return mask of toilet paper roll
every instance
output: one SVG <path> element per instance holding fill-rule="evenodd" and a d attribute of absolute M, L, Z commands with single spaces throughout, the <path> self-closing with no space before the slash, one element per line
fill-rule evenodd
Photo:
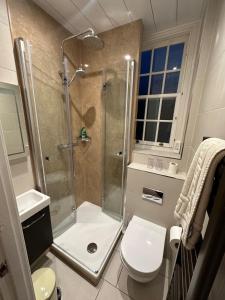
<path fill-rule="evenodd" d="M 176 250 L 178 248 L 181 238 L 182 228 L 178 226 L 172 226 L 170 229 L 170 246 L 172 250 Z"/>
<path fill-rule="evenodd" d="M 177 173 L 178 165 L 178 164 L 174 162 L 170 162 L 169 165 L 168 172 L 173 175 Z"/>

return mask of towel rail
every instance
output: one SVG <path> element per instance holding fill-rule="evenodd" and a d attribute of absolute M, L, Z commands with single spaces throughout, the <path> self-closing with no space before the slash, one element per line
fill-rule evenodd
<path fill-rule="evenodd" d="M 207 210 L 209 217 L 209 221 L 204 238 L 201 237 L 193 250 L 186 250 L 181 242 L 179 249 L 176 262 L 167 297 L 167 300 L 203 300 L 207 299 L 218 271 L 219 267 L 225 252 L 225 158 L 223 158 L 216 168 L 212 190 Z"/>

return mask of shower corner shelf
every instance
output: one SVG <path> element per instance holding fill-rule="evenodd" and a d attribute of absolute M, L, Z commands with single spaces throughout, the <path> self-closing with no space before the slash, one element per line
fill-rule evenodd
<path fill-rule="evenodd" d="M 91 142 L 91 137 L 87 137 L 83 138 L 81 137 L 77 137 L 77 143 L 87 143 Z"/>

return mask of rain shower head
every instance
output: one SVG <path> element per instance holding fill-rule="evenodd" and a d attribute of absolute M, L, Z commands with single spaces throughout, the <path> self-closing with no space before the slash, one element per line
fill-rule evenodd
<path fill-rule="evenodd" d="M 86 46 L 90 47 L 97 50 L 102 49 L 104 46 L 104 42 L 97 36 L 92 28 L 89 28 L 85 31 L 80 33 L 66 38 L 62 41 L 61 48 L 61 55 L 63 59 L 64 49 L 64 43 L 68 41 L 75 38 L 80 38 Z"/>
<path fill-rule="evenodd" d="M 88 47 L 93 49 L 98 50 L 102 49 L 104 47 L 104 43 L 101 38 L 98 37 L 94 32 L 94 31 L 92 32 L 87 34 L 83 36 L 82 40 L 84 45 Z"/>

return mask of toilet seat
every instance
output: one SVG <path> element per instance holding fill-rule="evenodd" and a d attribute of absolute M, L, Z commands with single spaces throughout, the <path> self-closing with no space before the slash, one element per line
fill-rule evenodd
<path fill-rule="evenodd" d="M 41 268 L 37 270 L 32 274 L 32 278 L 35 295 L 36 300 L 55 300 L 57 299 L 56 290 L 56 278 L 55 273 L 52 269 L 48 268 Z"/>
<path fill-rule="evenodd" d="M 166 228 L 140 218 L 134 215 L 128 226 L 121 243 L 121 259 L 127 269 L 130 273 L 132 277 L 136 277 L 134 279 L 139 280 L 136 278 L 143 278 L 139 281 L 148 281 L 152 278 L 156 276 L 159 270 L 162 263 L 166 233 Z"/>

